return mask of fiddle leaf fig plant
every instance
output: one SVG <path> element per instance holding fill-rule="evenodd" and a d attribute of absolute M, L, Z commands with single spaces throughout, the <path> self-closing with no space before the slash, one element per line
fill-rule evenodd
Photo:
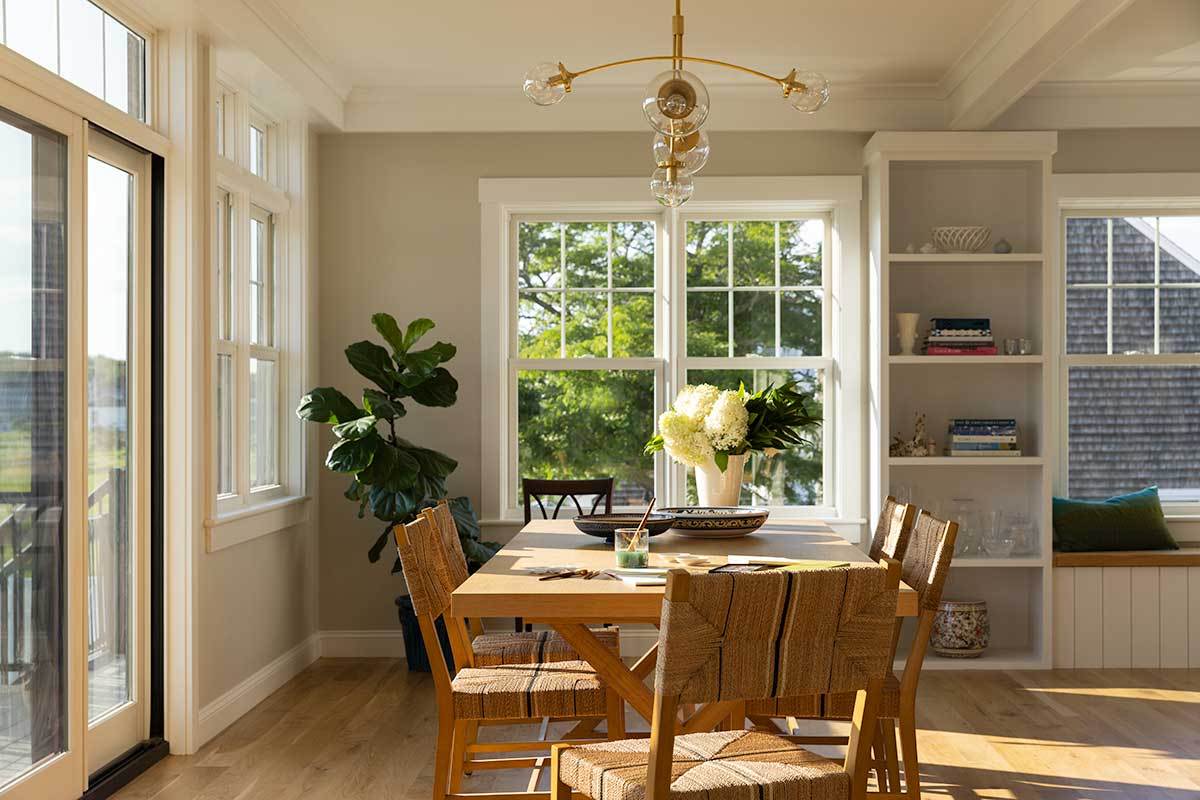
<path fill-rule="evenodd" d="M 458 382 L 443 365 L 456 355 L 455 345 L 441 341 L 421 351 L 413 348 L 436 324 L 425 317 L 411 321 L 403 331 L 391 314 L 373 314 L 372 323 L 387 346 L 364 340 L 349 345 L 344 352 L 353 369 L 373 384 L 361 390 L 361 406 L 334 387 L 316 387 L 302 397 L 296 412 L 301 420 L 329 425 L 336 440 L 327 454 L 325 465 L 332 471 L 352 476 L 344 497 L 357 503 L 359 519 L 368 512 L 387 524 L 368 552 L 370 562 L 378 561 L 391 536 L 394 525 L 411 521 L 422 510 L 446 496 L 446 479 L 457 467 L 456 459 L 437 451 L 419 446 L 398 434 L 397 423 L 407 415 L 406 402 L 431 407 L 451 407 L 457 400 Z M 474 570 L 497 551 L 498 545 L 481 541 L 479 524 L 468 497 L 456 497 L 449 501 L 469 566 Z M 392 572 L 400 571 L 398 558 Z"/>

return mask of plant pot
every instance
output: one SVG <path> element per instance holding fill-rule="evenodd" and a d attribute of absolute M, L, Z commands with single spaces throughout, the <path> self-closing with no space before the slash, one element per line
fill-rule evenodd
<path fill-rule="evenodd" d="M 404 642 L 407 665 L 410 672 L 431 672 L 431 665 L 411 599 L 408 595 L 402 595 L 395 598 Z M 456 671 L 448 634 L 443 619 L 438 619 L 435 625 L 446 663 L 452 674 Z"/>
<path fill-rule="evenodd" d="M 695 475 L 699 505 L 703 507 L 726 507 L 737 506 L 740 496 L 742 479 L 748 454 L 728 455 L 728 462 L 724 473 L 720 470 L 714 461 L 704 466 L 696 468 Z"/>

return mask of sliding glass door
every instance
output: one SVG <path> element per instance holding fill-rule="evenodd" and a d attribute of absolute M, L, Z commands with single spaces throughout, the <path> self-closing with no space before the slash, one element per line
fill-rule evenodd
<path fill-rule="evenodd" d="M 70 495 L 78 486 L 70 467 L 81 462 L 82 448 L 68 409 L 81 395 L 72 382 L 70 363 L 81 339 L 72 340 L 69 323 L 77 290 L 78 245 L 71 239 L 70 222 L 80 210 L 80 197 L 71 190 L 73 149 L 83 141 L 80 121 L 6 84 L 0 102 L 0 795 L 54 798 L 68 795 L 82 768 L 82 732 L 72 724 L 82 704 L 82 661 L 74 658 L 76 636 L 82 631 L 81 596 L 72 580 L 80 577 L 78 551 L 70 533 L 79 522 Z"/>
<path fill-rule="evenodd" d="M 0 79 L 0 800 L 66 800 L 83 794 L 88 777 L 146 740 L 149 726 L 150 411 L 150 165 L 148 155 L 87 126 L 85 121 Z"/>

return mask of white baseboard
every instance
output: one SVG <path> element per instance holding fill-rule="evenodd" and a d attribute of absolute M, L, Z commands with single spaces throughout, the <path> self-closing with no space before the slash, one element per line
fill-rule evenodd
<path fill-rule="evenodd" d="M 321 631 L 320 653 L 322 657 L 387 658 L 405 658 L 403 636 L 400 630 L 382 629 L 384 630 L 331 630 Z"/>
<path fill-rule="evenodd" d="M 314 633 L 292 649 L 286 652 L 214 700 L 200 709 L 197 729 L 196 748 L 202 746 L 319 658 L 321 647 L 320 634 Z"/>

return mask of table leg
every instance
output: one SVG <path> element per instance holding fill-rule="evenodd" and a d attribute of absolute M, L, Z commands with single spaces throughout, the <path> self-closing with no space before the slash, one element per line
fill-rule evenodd
<path fill-rule="evenodd" d="M 552 626 L 597 672 L 606 683 L 619 694 L 646 720 L 652 719 L 654 695 L 638 676 L 596 638 L 587 626 L 580 623 L 556 623 Z"/>

